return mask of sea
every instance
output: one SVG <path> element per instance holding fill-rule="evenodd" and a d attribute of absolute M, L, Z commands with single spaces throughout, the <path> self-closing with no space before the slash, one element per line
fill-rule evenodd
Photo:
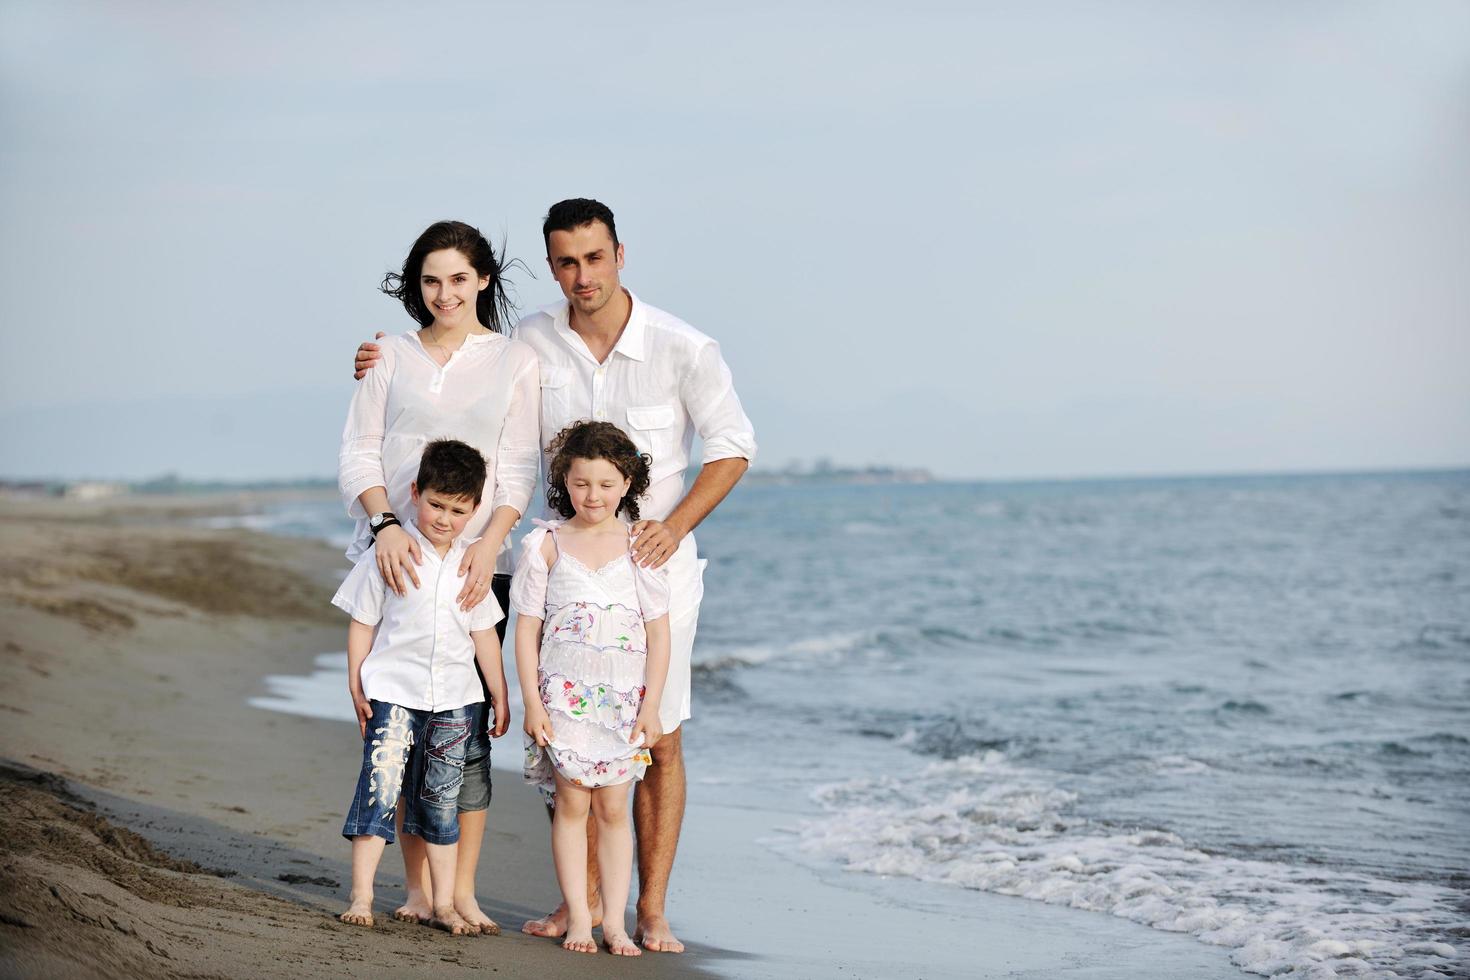
<path fill-rule="evenodd" d="M 1244 973 L 1312 977 L 1470 977 L 1470 471 L 1418 473 L 888 485 L 741 486 L 695 533 L 709 565 L 695 654 L 694 719 L 684 737 L 694 796 L 785 813 L 782 829 L 759 843 L 792 861 L 864 875 L 908 877 L 933 889 L 973 889 L 1116 916 L 1224 948 Z M 313 676 L 265 678 L 258 706 L 340 717 L 342 652 L 324 650 Z M 336 504 L 290 503 L 244 519 L 261 530 L 345 542 L 350 527 Z"/>

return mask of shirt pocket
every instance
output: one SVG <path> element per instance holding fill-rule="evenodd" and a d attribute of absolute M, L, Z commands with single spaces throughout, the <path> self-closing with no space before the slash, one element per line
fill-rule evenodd
<path fill-rule="evenodd" d="M 629 406 L 626 412 L 627 420 L 634 441 L 651 454 L 656 462 L 667 462 L 672 454 L 678 435 L 676 426 L 677 414 L 674 406 L 665 404 L 646 406 Z"/>
<path fill-rule="evenodd" d="M 541 412 L 545 430 L 559 430 L 570 418 L 572 372 L 570 368 L 544 364 L 540 365 Z"/>

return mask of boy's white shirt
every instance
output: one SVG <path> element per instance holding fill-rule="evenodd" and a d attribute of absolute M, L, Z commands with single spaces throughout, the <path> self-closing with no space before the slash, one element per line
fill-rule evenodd
<path fill-rule="evenodd" d="M 389 588 L 377 566 L 375 551 L 362 555 L 331 601 L 364 625 L 379 626 L 370 652 L 360 668 L 363 696 L 417 710 L 444 711 L 483 701 L 483 692 L 475 666 L 475 650 L 469 633 L 493 629 L 505 614 L 491 594 L 467 613 L 455 601 L 464 584 L 457 572 L 465 550 L 479 538 L 457 538 L 443 558 L 412 522 L 402 525 L 419 542 L 424 563 L 417 569 L 422 586 L 415 588 L 409 579 L 407 594 L 401 598 Z"/>

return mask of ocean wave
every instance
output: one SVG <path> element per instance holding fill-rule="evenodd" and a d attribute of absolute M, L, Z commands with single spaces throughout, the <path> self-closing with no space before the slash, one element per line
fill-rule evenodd
<path fill-rule="evenodd" d="M 1393 881 L 1364 874 L 1209 854 L 1165 829 L 1103 827 L 1076 814 L 1078 795 L 1059 785 L 1054 774 L 1013 765 L 1002 752 L 992 751 L 934 763 L 901 780 L 890 777 L 862 778 L 818 787 L 813 798 L 827 814 L 800 826 L 800 847 L 809 854 L 836 860 L 855 871 L 911 877 L 1116 915 L 1163 930 L 1188 933 L 1207 943 L 1231 948 L 1231 961 L 1249 973 L 1323 978 L 1357 976 L 1466 976 L 1470 958 L 1445 938 L 1467 934 L 1457 892 L 1430 883 Z M 1194 761 L 1178 758 L 1181 769 Z"/>

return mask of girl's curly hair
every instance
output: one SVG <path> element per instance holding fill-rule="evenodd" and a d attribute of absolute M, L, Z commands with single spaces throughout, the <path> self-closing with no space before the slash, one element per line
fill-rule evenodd
<path fill-rule="evenodd" d="M 603 421 L 581 421 L 568 426 L 556 435 L 545 451 L 552 457 L 547 473 L 547 500 L 550 508 L 565 518 L 573 517 L 575 512 L 565 486 L 566 477 L 573 459 L 604 459 L 613 464 L 630 483 L 629 489 L 618 505 L 615 514 L 627 513 L 628 518 L 635 521 L 639 519 L 638 499 L 646 492 L 650 481 L 651 456 L 640 452 L 629 436 L 612 423 Z"/>

